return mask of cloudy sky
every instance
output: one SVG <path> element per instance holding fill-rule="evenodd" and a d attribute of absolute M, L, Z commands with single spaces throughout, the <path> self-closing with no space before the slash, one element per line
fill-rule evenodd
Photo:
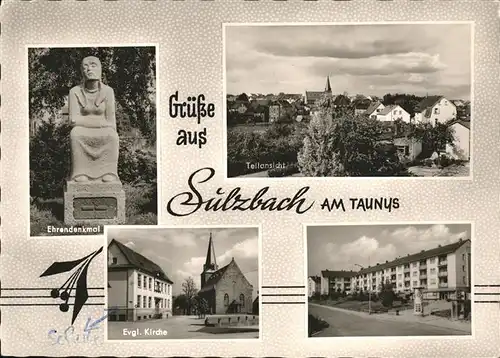
<path fill-rule="evenodd" d="M 108 230 L 108 241 L 114 238 L 159 265 L 174 283 L 173 290 L 174 295 L 181 293 L 182 283 L 188 277 L 192 276 L 198 289 L 200 288 L 200 277 L 206 258 L 210 231 L 212 234 L 217 262 L 219 269 L 229 263 L 233 257 L 240 268 L 254 288 L 254 297 L 257 297 L 258 286 L 258 228 L 198 229 L 173 229 L 149 228 L 145 229 L 127 228 L 116 228 Z"/>
<path fill-rule="evenodd" d="M 461 238 L 465 240 L 471 238 L 471 228 L 469 224 L 437 224 L 435 225 L 365 225 L 327 226 L 314 226 L 308 227 L 307 239 L 308 263 L 308 276 L 319 275 L 321 270 L 360 270 L 355 264 L 365 267 L 392 260 L 400 256 L 404 256 L 458 241 Z"/>
<path fill-rule="evenodd" d="M 452 99 L 470 99 L 471 67 L 471 26 L 467 24 L 395 24 L 387 25 L 253 26 L 226 26 L 226 77 L 228 94 L 251 93 L 302 93 L 306 90 L 325 90 L 326 76 L 330 74 L 333 93 L 361 94 L 382 96 L 387 93 L 404 92 L 419 95 L 443 95 Z"/>

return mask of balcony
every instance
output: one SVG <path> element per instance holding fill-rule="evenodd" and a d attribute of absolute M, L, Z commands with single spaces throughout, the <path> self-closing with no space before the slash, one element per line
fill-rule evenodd
<path fill-rule="evenodd" d="M 441 260 L 440 262 L 439 260 L 438 266 L 447 266 L 447 260 Z"/>
<path fill-rule="evenodd" d="M 438 273 L 438 277 L 446 277 L 448 276 L 448 272 L 446 271 L 439 271 Z"/>
<path fill-rule="evenodd" d="M 426 274 L 422 274 L 418 277 L 421 279 L 426 279 L 427 277 L 427 275 Z"/>
<path fill-rule="evenodd" d="M 424 270 L 427 269 L 427 265 L 425 264 L 421 264 L 419 267 L 420 270 Z"/>
<path fill-rule="evenodd" d="M 404 281 L 411 281 L 411 277 L 409 276 L 405 276 L 404 279 Z"/>
<path fill-rule="evenodd" d="M 439 288 L 447 288 L 448 287 L 448 283 L 441 283 L 440 281 L 439 286 Z"/>
<path fill-rule="evenodd" d="M 405 267 L 403 271 L 406 273 L 409 273 L 410 271 L 410 267 L 407 267 L 406 269 Z"/>

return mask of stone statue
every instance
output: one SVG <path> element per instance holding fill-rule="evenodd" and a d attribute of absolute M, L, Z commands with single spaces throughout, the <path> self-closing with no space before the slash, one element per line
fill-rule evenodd
<path fill-rule="evenodd" d="M 118 175 L 118 163 L 119 141 L 116 127 L 114 90 L 101 82 L 101 64 L 98 58 L 91 56 L 83 59 L 81 66 L 83 80 L 81 84 L 70 89 L 68 102 L 69 120 L 73 127 L 70 134 L 71 155 L 72 163 L 70 176 L 66 183 L 64 194 L 64 222 L 68 225 L 89 225 L 122 224 L 126 222 L 125 207 L 125 193 Z"/>
<path fill-rule="evenodd" d="M 100 60 L 92 55 L 83 59 L 81 65 L 81 71 L 83 78 L 82 83 L 72 88 L 69 93 L 69 119 L 73 127 L 70 134 L 71 152 L 72 163 L 70 181 L 83 182 L 93 181 L 108 182 L 119 181 L 117 169 L 118 158 L 119 140 L 116 129 L 115 106 L 114 92 L 112 88 L 102 83 L 101 78 L 102 70 Z"/>

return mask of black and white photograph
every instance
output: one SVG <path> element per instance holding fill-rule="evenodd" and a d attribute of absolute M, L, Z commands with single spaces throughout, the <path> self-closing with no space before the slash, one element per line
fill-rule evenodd
<path fill-rule="evenodd" d="M 307 278 L 308 300 L 307 319 L 309 337 L 415 336 L 471 336 L 472 313 L 471 308 L 472 253 L 471 240 L 472 225 L 468 223 L 425 223 L 403 224 L 316 226 L 306 226 Z"/>
<path fill-rule="evenodd" d="M 473 26 L 472 22 L 418 23 L 299 24 L 224 24 L 224 71 L 226 130 L 226 177 L 233 178 L 300 177 L 434 177 L 471 178 L 471 133 Z"/>
<path fill-rule="evenodd" d="M 108 311 L 107 340 L 130 340 L 213 339 L 259 339 L 259 254 L 259 227 L 203 227 L 183 228 L 110 226 L 106 228 L 107 248 L 107 307 Z"/>
<path fill-rule="evenodd" d="M 104 235 L 104 225 L 154 225 L 158 223 L 156 89 L 156 46 L 136 46 L 132 47 L 28 47 L 29 105 L 30 236 Z"/>

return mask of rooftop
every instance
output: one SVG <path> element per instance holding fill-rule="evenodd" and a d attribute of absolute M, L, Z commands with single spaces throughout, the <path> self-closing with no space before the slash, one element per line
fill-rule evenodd
<path fill-rule="evenodd" d="M 130 264 L 124 265 L 113 265 L 107 267 L 117 268 L 121 268 L 132 267 L 168 282 L 173 284 L 173 282 L 158 265 L 149 259 L 131 249 L 117 240 L 113 239 L 108 246 L 109 247 L 114 243 L 128 260 Z"/>
<path fill-rule="evenodd" d="M 460 239 L 460 240 L 454 243 L 442 246 L 440 245 L 436 248 L 420 251 L 419 253 L 409 254 L 403 257 L 399 257 L 394 260 L 372 266 L 355 271 L 337 271 L 327 270 L 321 271 L 322 277 L 352 277 L 368 273 L 380 271 L 385 269 L 407 264 L 413 262 L 454 252 L 460 247 L 470 241 L 469 239 L 465 240 Z"/>

